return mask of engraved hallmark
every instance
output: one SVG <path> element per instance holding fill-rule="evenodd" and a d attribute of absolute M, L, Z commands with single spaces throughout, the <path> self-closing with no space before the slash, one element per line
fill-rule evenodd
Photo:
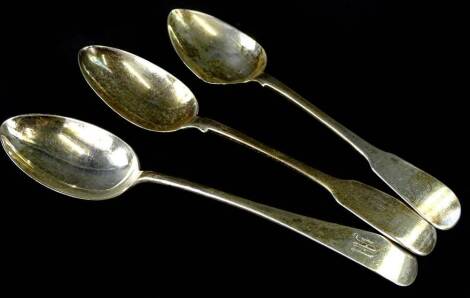
<path fill-rule="evenodd" d="M 357 233 L 353 233 L 353 240 L 351 250 L 358 253 L 362 254 L 368 257 L 368 258 L 372 258 L 376 255 L 378 250 L 377 249 L 374 242 L 373 241 L 362 236 Z"/>

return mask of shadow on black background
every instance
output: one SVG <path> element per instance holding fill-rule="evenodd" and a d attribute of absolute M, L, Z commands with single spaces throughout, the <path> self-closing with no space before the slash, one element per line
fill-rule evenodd
<path fill-rule="evenodd" d="M 166 16 L 172 8 L 184 7 L 204 11 L 238 27 L 261 43 L 268 54 L 268 72 L 279 78 L 351 129 L 382 149 L 393 152 L 438 177 L 456 192 L 464 205 L 468 189 L 460 172 L 468 165 L 468 148 L 460 136 L 468 130 L 462 74 L 457 70 L 462 63 L 461 19 L 443 8 L 386 7 L 371 1 L 318 1 L 308 6 L 302 2 L 274 3 L 242 2 L 156 1 L 151 4 L 83 3 L 78 5 L 56 4 L 4 8 L 1 22 L 2 92 L 1 121 L 15 115 L 32 112 L 58 114 L 91 122 L 118 135 L 134 148 L 144 169 L 156 170 L 205 184 L 251 199 L 307 215 L 368 230 L 373 230 L 335 203 L 327 192 L 296 173 L 248 149 L 212 134 L 189 130 L 168 134 L 158 134 L 142 130 L 121 119 L 102 103 L 81 76 L 75 56 L 81 47 L 92 44 L 114 46 L 137 54 L 168 70 L 190 87 L 199 100 L 201 114 L 223 122 L 332 175 L 363 181 L 386 191 L 391 192 L 369 169 L 367 162 L 349 146 L 305 113 L 271 91 L 252 84 L 225 86 L 208 85 L 197 79 L 180 61 L 170 44 L 166 29 Z M 326 289 L 331 293 L 349 288 L 362 294 L 377 289 L 415 293 L 428 289 L 456 286 L 464 275 L 454 270 L 461 265 L 466 251 L 459 238 L 464 236 L 465 210 L 461 222 L 451 231 L 438 233 L 437 247 L 429 257 L 419 258 L 420 270 L 416 283 L 407 289 L 401 289 L 369 271 L 317 244 L 278 226 L 244 212 L 183 191 L 154 185 L 139 185 L 117 199 L 106 202 L 86 202 L 67 198 L 44 188 L 25 176 L 4 155 L 0 160 L 3 176 L 1 210 L 3 258 L 1 262 L 6 284 L 40 282 L 42 289 L 53 290 L 56 283 L 69 285 L 69 294 L 95 284 L 102 291 L 123 287 L 137 280 L 139 290 L 149 289 L 154 294 L 167 290 L 178 292 L 185 289 L 208 292 L 222 285 L 225 293 L 254 287 L 257 291 L 308 290 Z"/>

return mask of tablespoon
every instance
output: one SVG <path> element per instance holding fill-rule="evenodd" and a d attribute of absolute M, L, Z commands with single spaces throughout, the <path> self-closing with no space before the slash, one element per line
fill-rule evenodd
<path fill-rule="evenodd" d="M 216 84 L 233 84 L 253 81 L 269 87 L 281 94 L 317 119 L 350 144 L 367 159 L 373 171 L 402 198 L 424 218 L 436 227 L 444 230 L 453 227 L 460 218 L 461 209 L 459 201 L 455 194 L 441 182 L 429 174 L 393 154 L 380 150 L 355 134 L 326 114 L 317 107 L 281 82 L 264 72 L 267 62 L 267 57 L 263 48 L 252 38 L 230 25 L 212 16 L 197 11 L 182 9 L 175 9 L 168 15 L 168 30 L 172 44 L 180 58 L 193 73 L 205 82 Z"/>
<path fill-rule="evenodd" d="M 250 147 L 290 167 L 320 184 L 328 190 L 340 204 L 384 234 L 419 255 L 425 255 L 431 252 L 436 242 L 436 230 L 411 209 L 399 200 L 374 188 L 356 181 L 337 179 L 310 167 L 245 135 L 216 121 L 198 116 L 198 103 L 191 91 L 179 80 L 161 68 L 133 54 L 114 48 L 99 46 L 90 46 L 79 51 L 79 64 L 85 79 L 101 99 L 120 115 L 135 125 L 152 131 L 167 132 L 185 128 L 197 128 L 204 132 L 210 130 Z"/>
<path fill-rule="evenodd" d="M 45 186 L 65 195 L 86 200 L 103 200 L 115 198 L 137 183 L 148 182 L 172 186 L 202 195 L 242 209 L 281 225 L 317 242 L 354 261 L 399 285 L 406 286 L 413 282 L 417 274 L 417 262 L 414 257 L 380 235 L 357 229 L 311 218 L 261 204 L 185 180 L 149 171 L 140 171 L 137 157 L 132 148 L 118 137 L 96 126 L 74 119 L 53 115 L 31 114 L 10 118 L 0 126 L 0 136 L 3 147 L 13 162 L 29 176 Z"/>

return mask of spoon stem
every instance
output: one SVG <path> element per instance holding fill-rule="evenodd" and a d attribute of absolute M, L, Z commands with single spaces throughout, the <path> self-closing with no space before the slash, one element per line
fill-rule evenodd
<path fill-rule="evenodd" d="M 204 132 L 210 130 L 250 147 L 286 165 L 320 184 L 329 191 L 338 203 L 388 237 L 404 246 L 413 252 L 422 255 L 427 255 L 433 250 L 436 239 L 435 230 L 407 206 L 396 198 L 365 184 L 356 181 L 339 179 L 326 174 L 263 144 L 256 140 L 240 132 L 211 119 L 203 118 L 198 118 L 190 125 Z M 401 222 L 390 220 L 389 215 L 400 216 Z M 383 216 L 386 211 L 388 216 Z M 405 223 L 405 227 L 401 226 Z"/>
<path fill-rule="evenodd" d="M 395 245 L 387 239 L 378 234 L 332 223 L 300 215 L 255 202 L 202 185 L 185 180 L 149 171 L 143 171 L 138 182 L 151 182 L 183 189 L 227 204 L 247 211 L 285 227 L 302 235 L 328 248 L 373 271 L 396 284 L 404 286 L 411 284 L 415 279 L 417 272 L 417 263 L 415 258 Z"/>
<path fill-rule="evenodd" d="M 269 74 L 263 73 L 254 80 L 259 83 L 264 87 L 269 87 L 287 98 L 306 111 L 332 130 L 351 145 L 367 159 L 369 159 L 369 156 L 377 152 L 378 149 L 351 131 L 328 115 L 289 87 Z"/>
<path fill-rule="evenodd" d="M 263 86 L 268 86 L 293 102 L 312 115 L 321 122 L 350 144 L 367 159 L 373 171 L 418 213 L 425 219 L 439 229 L 447 230 L 454 226 L 460 218 L 461 208 L 459 201 L 455 194 L 450 189 L 437 179 L 426 172 L 418 168 L 397 156 L 393 154 L 380 150 L 364 140 L 336 121 L 297 93 L 281 82 L 268 74 L 264 73 L 254 79 Z"/>
<path fill-rule="evenodd" d="M 234 129 L 214 120 L 206 118 L 198 117 L 191 125 L 199 129 L 204 132 L 208 130 L 215 132 L 237 142 L 245 145 L 282 163 L 308 177 L 318 183 L 331 192 L 333 185 L 338 179 L 331 176 L 307 165 L 287 155 L 264 144 Z"/>

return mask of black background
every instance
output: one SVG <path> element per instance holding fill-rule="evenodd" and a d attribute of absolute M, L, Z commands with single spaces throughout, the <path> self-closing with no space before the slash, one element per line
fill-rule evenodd
<path fill-rule="evenodd" d="M 468 189 L 463 172 L 468 166 L 468 126 L 463 71 L 464 22 L 457 7 L 444 7 L 436 5 L 391 7 L 372 1 L 327 1 L 249 1 L 173 1 L 54 4 L 30 5 L 19 3 L 2 8 L 0 53 L 2 78 L 0 120 L 22 113 L 50 113 L 72 117 L 93 123 L 118 135 L 133 147 L 138 154 L 143 168 L 177 176 L 285 209 L 339 223 L 370 230 L 368 226 L 338 205 L 327 192 L 302 176 L 246 148 L 210 133 L 204 135 L 193 129 L 169 134 L 152 133 L 131 125 L 105 106 L 88 86 L 80 74 L 75 54 L 81 47 L 92 44 L 113 46 L 135 53 L 166 69 L 187 84 L 199 100 L 200 114 L 223 122 L 332 175 L 359 180 L 391 192 L 370 170 L 367 162 L 348 145 L 305 113 L 273 92 L 254 83 L 228 86 L 209 85 L 197 79 L 181 62 L 172 48 L 166 30 L 166 16 L 171 9 L 180 7 L 200 10 L 218 17 L 246 32 L 262 44 L 268 55 L 267 71 L 286 83 L 351 129 L 382 149 L 395 153 L 439 178 L 457 193 L 464 207 Z M 89 294 L 131 288 L 135 297 L 150 297 L 166 290 L 216 293 L 223 297 L 238 290 L 246 294 L 306 290 L 309 296 L 322 289 L 333 293 L 345 290 L 352 294 L 419 293 L 440 289 L 457 290 L 466 276 L 465 209 L 459 224 L 452 230 L 438 233 L 438 243 L 432 255 L 419 258 L 419 276 L 411 287 L 401 288 L 325 248 L 283 228 L 239 210 L 184 191 L 150 184 L 139 185 L 117 199 L 104 202 L 88 202 L 68 198 L 46 189 L 24 175 L 4 155 L 0 159 L 3 180 L 0 213 L 2 232 L 2 283 L 18 292 L 29 289 L 55 291 L 65 285 L 64 295 L 86 290 Z"/>

